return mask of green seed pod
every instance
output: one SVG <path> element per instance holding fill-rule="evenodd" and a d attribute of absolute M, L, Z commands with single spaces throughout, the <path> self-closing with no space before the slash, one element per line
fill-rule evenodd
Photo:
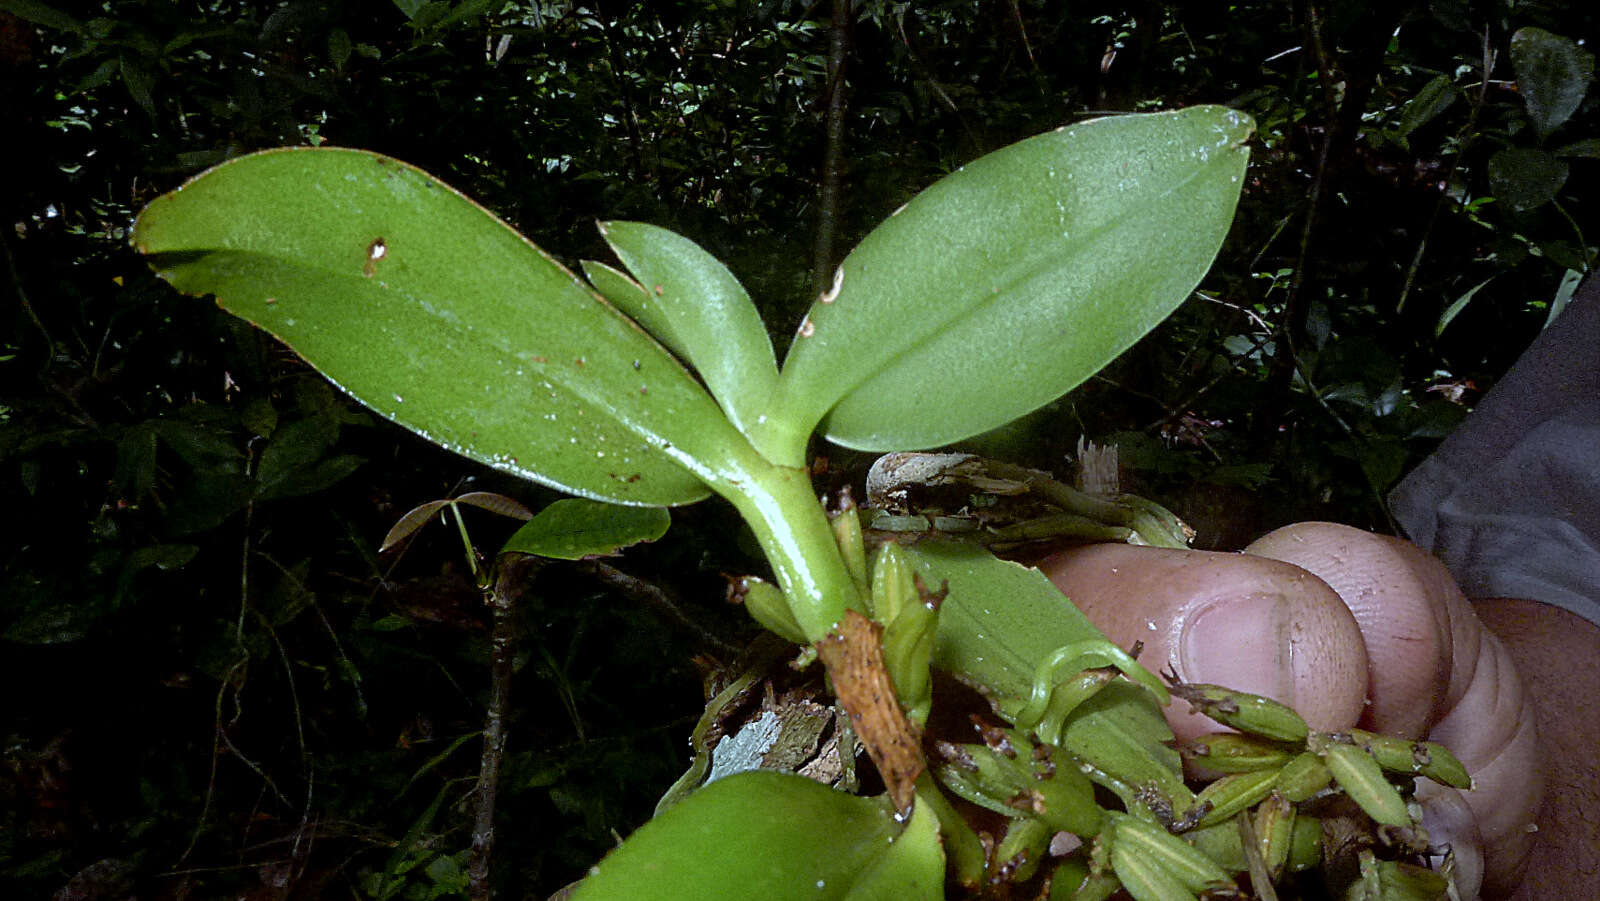
<path fill-rule="evenodd" d="M 1449 881 L 1441 874 L 1425 868 L 1405 863 L 1385 860 L 1375 860 L 1372 868 L 1376 871 L 1379 890 L 1378 898 L 1384 901 L 1433 901 L 1446 896 L 1449 888 Z M 1363 859 L 1363 871 L 1366 863 Z"/>
<path fill-rule="evenodd" d="M 1472 784 L 1470 776 L 1458 759 L 1441 744 L 1423 741 L 1415 742 L 1360 730 L 1352 729 L 1349 733 L 1354 744 L 1368 750 L 1383 769 L 1393 773 L 1424 776 L 1436 782 L 1460 789 L 1470 789 Z"/>
<path fill-rule="evenodd" d="M 781 590 L 774 585 L 758 578 L 746 576 L 734 580 L 729 589 L 729 600 L 735 603 L 742 603 L 754 619 L 764 627 L 791 642 L 801 645 L 809 644 L 802 629 L 795 618 Z"/>
<path fill-rule="evenodd" d="M 1033 746 L 1005 730 L 996 730 L 1004 734 L 998 750 L 990 745 L 939 743 L 936 747 L 946 762 L 935 767 L 936 775 L 952 792 L 973 803 L 1010 817 L 1027 816 L 1038 818 L 1054 832 L 1064 830 L 1087 838 L 1100 832 L 1104 811 L 1094 802 L 1094 786 L 1069 757 L 1056 749 L 1043 754 L 1048 745 Z M 1063 758 L 1058 765 L 1055 754 Z"/>
<path fill-rule="evenodd" d="M 1283 766 L 1275 778 L 1274 789 L 1294 803 L 1300 803 L 1309 799 L 1331 784 L 1332 774 L 1317 754 L 1307 751 L 1298 755 Z"/>
<path fill-rule="evenodd" d="M 1217 863 L 1184 840 L 1156 824 L 1133 816 L 1112 813 L 1107 816 L 1113 826 L 1113 853 L 1120 848 L 1130 851 L 1154 862 L 1190 890 L 1197 892 L 1233 883 L 1227 872 Z"/>
<path fill-rule="evenodd" d="M 1214 771 L 1228 774 L 1280 768 L 1292 759 L 1294 752 L 1283 744 L 1236 732 L 1217 732 L 1194 739 L 1179 746 L 1178 750 L 1185 760 Z"/>
<path fill-rule="evenodd" d="M 879 548 L 873 562 L 870 599 L 872 618 L 884 625 L 892 623 L 905 606 L 920 602 L 913 576 L 914 571 L 905 558 L 904 554 L 896 544 L 888 543 Z"/>
<path fill-rule="evenodd" d="M 1287 868 L 1289 872 L 1299 872 L 1320 865 L 1322 861 L 1322 848 L 1323 832 L 1320 820 L 1297 812 L 1293 826 Z"/>
<path fill-rule="evenodd" d="M 1110 861 L 1113 870 L 1123 886 L 1136 901 L 1197 901 L 1196 895 L 1187 888 L 1181 880 L 1166 870 L 1160 862 L 1146 856 L 1135 848 L 1124 847 L 1121 842 L 1113 841 L 1110 847 Z"/>
<path fill-rule="evenodd" d="M 1254 811 L 1254 825 L 1261 856 L 1271 880 L 1276 882 L 1285 870 L 1292 848 L 1296 812 L 1292 803 L 1280 793 L 1272 792 Z"/>
<path fill-rule="evenodd" d="M 1240 872 L 1246 870 L 1247 866 L 1239 830 L 1231 819 L 1215 825 L 1190 830 L 1182 834 L 1185 840 L 1229 872 Z"/>
<path fill-rule="evenodd" d="M 919 594 L 916 600 L 901 604 L 898 615 L 886 625 L 882 638 L 884 661 L 901 703 L 911 719 L 919 725 L 925 722 L 931 707 L 931 681 L 929 668 L 937 630 L 939 595 L 923 600 Z"/>
<path fill-rule="evenodd" d="M 1398 828 L 1411 826 L 1412 822 L 1404 800 L 1394 786 L 1388 782 L 1379 764 L 1367 751 L 1324 734 L 1313 735 L 1308 745 L 1311 749 L 1322 756 L 1325 763 L 1342 790 L 1376 822 Z"/>
<path fill-rule="evenodd" d="M 1050 901 L 1106 901 L 1121 891 L 1123 887 L 1120 881 L 1111 872 L 1091 873 L 1075 882 L 1071 881 L 1071 873 L 1064 878 L 1058 871 L 1051 884 Z"/>
<path fill-rule="evenodd" d="M 1109 858 L 1108 831 L 1088 848 L 1087 856 L 1079 853 L 1065 859 L 1052 876 L 1050 901 L 1104 901 L 1119 892 L 1123 886 L 1112 872 Z"/>
<path fill-rule="evenodd" d="M 1054 831 L 1041 820 L 1033 818 L 1011 819 L 1007 825 L 1005 834 L 995 851 L 996 879 L 1012 882 L 1024 882 L 1031 878 L 1041 862 L 1048 855 L 1048 848 Z"/>
<path fill-rule="evenodd" d="M 865 548 L 858 510 L 852 498 L 847 493 L 842 496 L 839 510 L 831 515 L 831 524 L 836 541 L 847 570 L 858 589 L 864 593 L 868 590 L 868 575 Z"/>
<path fill-rule="evenodd" d="M 1289 707 L 1271 699 L 1210 684 L 1181 682 L 1173 671 L 1165 674 L 1170 685 L 1172 694 L 1190 703 L 1192 712 L 1198 712 L 1224 725 L 1243 732 L 1282 742 L 1297 743 L 1305 740 L 1309 729 L 1303 719 Z"/>
<path fill-rule="evenodd" d="M 1197 796 L 1197 803 L 1209 805 L 1210 809 L 1200 820 L 1198 825 L 1204 827 L 1217 824 L 1258 803 L 1272 791 L 1277 772 L 1267 770 L 1226 776 L 1206 786 Z"/>

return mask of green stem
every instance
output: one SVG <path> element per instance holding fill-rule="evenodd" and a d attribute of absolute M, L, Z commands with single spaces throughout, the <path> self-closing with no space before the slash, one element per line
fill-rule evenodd
<path fill-rule="evenodd" d="M 732 502 L 752 528 L 769 561 L 793 613 L 807 639 L 814 643 L 825 636 L 848 608 L 862 608 L 860 594 L 838 548 L 832 530 L 805 469 L 774 465 L 752 454 L 744 460 L 737 478 L 722 477 L 711 487 Z"/>

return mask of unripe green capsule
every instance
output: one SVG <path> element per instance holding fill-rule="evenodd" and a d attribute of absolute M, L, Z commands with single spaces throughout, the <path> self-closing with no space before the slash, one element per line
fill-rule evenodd
<path fill-rule="evenodd" d="M 1172 834 L 1159 825 L 1130 815 L 1113 813 L 1107 815 L 1113 826 L 1113 853 L 1119 848 L 1128 850 L 1154 862 L 1190 890 L 1197 892 L 1223 885 L 1233 885 L 1230 875 L 1216 862 L 1181 838 Z"/>
<path fill-rule="evenodd" d="M 894 620 L 886 624 L 882 639 L 884 661 L 901 703 L 914 723 L 923 724 L 931 708 L 931 680 L 929 668 L 937 630 L 938 607 L 943 595 L 937 595 L 924 600 L 920 594 L 916 600 L 903 604 Z"/>
<path fill-rule="evenodd" d="M 1295 711 L 1283 704 L 1262 696 L 1236 691 L 1212 684 L 1181 682 L 1173 671 L 1165 673 L 1173 695 L 1189 702 L 1192 710 L 1239 731 L 1282 742 L 1297 743 L 1304 741 L 1308 733 L 1307 724 Z"/>
<path fill-rule="evenodd" d="M 1445 896 L 1450 884 L 1445 877 L 1434 871 L 1407 863 L 1384 860 L 1374 860 L 1373 865 L 1377 878 L 1379 897 L 1383 901 L 1431 901 Z M 1362 860 L 1364 872 L 1366 868 L 1366 861 Z"/>
<path fill-rule="evenodd" d="M 1276 882 L 1286 868 L 1292 848 L 1296 812 L 1293 804 L 1280 793 L 1272 792 L 1254 811 L 1254 828 L 1261 856 L 1271 880 Z"/>
<path fill-rule="evenodd" d="M 758 578 L 746 576 L 734 580 L 729 589 L 729 600 L 735 603 L 742 603 L 754 619 L 764 627 L 791 642 L 801 645 L 809 644 L 803 630 L 794 616 L 782 591 L 774 585 Z"/>
<path fill-rule="evenodd" d="M 1472 784 L 1470 776 L 1457 758 L 1442 745 L 1436 742 L 1420 741 L 1415 742 L 1356 729 L 1349 731 L 1353 744 L 1367 749 L 1383 769 L 1394 773 L 1423 776 L 1439 783 L 1460 789 L 1470 789 Z"/>
<path fill-rule="evenodd" d="M 1324 762 L 1342 790 L 1376 822 L 1398 828 L 1410 826 L 1412 822 L 1404 800 L 1394 786 L 1389 783 L 1377 761 L 1367 751 L 1324 734 L 1320 733 L 1311 737 L 1308 746 L 1323 757 Z"/>
<path fill-rule="evenodd" d="M 857 507 L 850 495 L 846 493 L 842 496 L 839 510 L 831 515 L 831 526 L 846 569 L 859 590 L 865 592 L 868 588 L 868 576 L 864 540 Z"/>
<path fill-rule="evenodd" d="M 1133 848 L 1125 847 L 1119 842 L 1113 841 L 1110 850 L 1110 858 L 1112 869 L 1127 891 L 1137 901 L 1198 901 L 1195 895 L 1176 877 L 1170 873 L 1157 861 L 1147 857 Z"/>
<path fill-rule="evenodd" d="M 1197 738 L 1178 746 L 1179 752 L 1186 760 L 1215 771 L 1228 774 L 1280 768 L 1291 760 L 1295 753 L 1280 743 L 1236 732 L 1216 732 Z"/>
<path fill-rule="evenodd" d="M 1052 881 L 1050 901 L 1105 901 L 1118 893 L 1123 887 L 1120 881 L 1110 871 L 1101 873 L 1091 873 L 1075 883 L 1068 878 L 1057 875 Z"/>
<path fill-rule="evenodd" d="M 1322 861 L 1322 848 L 1323 832 L 1320 820 L 1297 812 L 1294 823 L 1287 866 L 1288 872 L 1299 872 L 1319 865 Z"/>
<path fill-rule="evenodd" d="M 871 581 L 870 603 L 872 618 L 885 625 L 894 621 L 905 606 L 918 603 L 920 599 L 914 580 L 914 572 L 898 545 L 888 542 L 879 548 L 873 561 Z"/>
<path fill-rule="evenodd" d="M 1077 855 L 1067 858 L 1058 868 L 1052 879 L 1050 901 L 1104 901 L 1117 893 L 1123 887 L 1111 870 L 1106 836 L 1102 836 L 1089 847 L 1085 860 Z"/>
<path fill-rule="evenodd" d="M 1059 764 L 1019 738 L 1008 734 L 1006 748 L 1015 748 L 1015 756 L 1000 752 L 987 745 L 941 743 L 936 747 L 948 762 L 935 768 L 938 778 L 958 796 L 987 809 L 1013 817 L 1026 815 L 1038 818 L 1055 831 L 1064 830 L 1080 836 L 1093 836 L 1101 830 L 1103 811 L 1094 801 L 1094 785 L 1065 754 Z"/>
<path fill-rule="evenodd" d="M 996 872 L 995 878 L 1011 882 L 1024 882 L 1031 878 L 1042 860 L 1047 856 L 1049 844 L 1054 831 L 1041 820 L 1033 818 L 1011 819 L 1007 825 L 1005 834 L 995 851 Z"/>
<path fill-rule="evenodd" d="M 1306 751 L 1291 759 L 1278 773 L 1274 781 L 1274 788 L 1291 802 L 1299 803 L 1307 800 L 1330 785 L 1333 776 L 1318 754 Z"/>
<path fill-rule="evenodd" d="M 1197 796 L 1197 804 L 1210 804 L 1210 809 L 1199 821 L 1199 827 L 1215 825 L 1258 803 L 1272 791 L 1277 772 L 1268 770 L 1225 776 L 1207 785 Z"/>

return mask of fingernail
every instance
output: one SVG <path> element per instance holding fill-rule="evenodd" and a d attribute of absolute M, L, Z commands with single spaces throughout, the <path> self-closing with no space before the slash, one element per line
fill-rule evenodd
<path fill-rule="evenodd" d="M 1192 616 L 1181 630 L 1176 668 L 1184 681 L 1217 684 L 1293 704 L 1295 685 L 1291 636 L 1292 622 L 1291 607 L 1281 595 L 1256 593 L 1213 600 Z"/>

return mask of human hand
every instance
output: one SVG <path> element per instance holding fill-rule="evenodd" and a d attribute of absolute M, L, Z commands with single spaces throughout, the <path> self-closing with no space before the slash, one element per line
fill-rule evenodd
<path fill-rule="evenodd" d="M 1327 523 L 1303 523 L 1274 531 L 1238 555 L 1103 544 L 1068 549 L 1043 560 L 1040 568 L 1117 644 L 1145 643 L 1143 661 L 1151 670 L 1171 666 L 1184 681 L 1214 683 L 1275 698 L 1296 708 L 1314 730 L 1339 731 L 1356 726 L 1387 734 L 1442 742 L 1455 753 L 1475 779 L 1473 791 L 1460 792 L 1420 780 L 1418 795 L 1432 842 L 1453 847 L 1462 897 L 1493 896 L 1515 887 L 1533 844 L 1532 824 L 1543 792 L 1543 771 L 1532 706 L 1505 646 L 1484 627 L 1441 563 L 1409 543 Z M 1168 719 L 1180 740 L 1219 728 L 1178 703 L 1168 709 Z"/>

